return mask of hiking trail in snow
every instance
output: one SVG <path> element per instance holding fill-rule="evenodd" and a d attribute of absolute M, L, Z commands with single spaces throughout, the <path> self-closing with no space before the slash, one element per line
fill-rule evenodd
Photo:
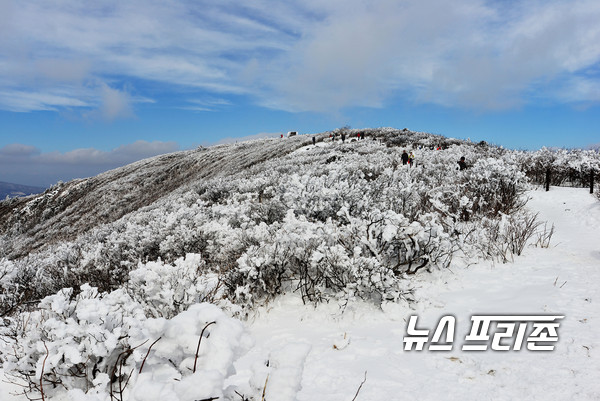
<path fill-rule="evenodd" d="M 484 262 L 468 266 L 458 260 L 451 269 L 421 274 L 416 283 L 416 305 L 389 305 L 383 311 L 365 304 L 350 306 L 340 315 L 338 305 L 306 306 L 295 296 L 287 296 L 257 314 L 248 324 L 257 344 L 237 365 L 239 381 L 244 381 L 256 368 L 252 364 L 268 361 L 271 350 L 278 350 L 303 344 L 309 351 L 302 370 L 301 388 L 295 400 L 352 400 L 366 373 L 366 380 L 356 400 L 549 400 L 600 400 L 600 306 L 600 208 L 600 202 L 585 189 L 552 187 L 550 193 L 540 189 L 529 192 L 529 209 L 540 214 L 538 219 L 556 225 L 550 248 L 529 247 L 512 263 L 503 264 Z M 472 314 L 525 315 L 564 315 L 558 330 L 559 338 L 553 351 L 509 351 L 461 351 L 461 345 L 470 329 Z M 452 315 L 456 316 L 456 334 L 453 351 L 403 351 L 403 341 L 409 315 L 419 315 L 418 328 L 434 329 L 441 316 Z M 295 386 L 299 377 L 291 382 Z"/>

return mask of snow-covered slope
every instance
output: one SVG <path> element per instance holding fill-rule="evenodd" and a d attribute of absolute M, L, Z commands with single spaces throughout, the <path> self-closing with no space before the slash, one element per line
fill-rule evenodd
<path fill-rule="evenodd" d="M 62 240 L 69 240 L 95 226 L 114 221 L 126 214 L 151 204 L 163 197 L 204 179 L 230 175 L 275 157 L 280 157 L 308 143 L 310 139 L 305 136 L 282 141 L 270 140 L 261 140 L 203 148 L 153 157 L 85 179 L 79 179 L 57 185 L 37 196 L 0 203 L 0 234 L 16 237 L 15 244 L 7 253 L 18 257 Z"/>
<path fill-rule="evenodd" d="M 234 364 L 238 372 L 228 380 L 240 389 L 258 388 L 257 392 L 272 400 L 352 400 L 363 381 L 356 400 L 566 400 L 596 400 L 600 398 L 600 384 L 596 378 L 600 369 L 600 309 L 597 304 L 600 299 L 600 202 L 583 189 L 553 187 L 550 192 L 535 190 L 529 192 L 529 207 L 556 228 L 549 248 L 529 247 L 514 263 L 498 264 L 483 262 L 466 266 L 466 261 L 456 260 L 451 269 L 435 271 L 416 280 L 418 303 L 390 305 L 382 311 L 366 303 L 354 303 L 342 315 L 337 305 L 305 306 L 298 295 L 284 296 L 266 308 L 259 309 L 245 324 L 255 344 Z M 461 351 L 459 347 L 470 325 L 470 315 L 475 314 L 564 315 L 554 351 L 496 351 L 474 352 Z M 409 315 L 418 315 L 422 328 L 433 328 L 441 316 L 456 315 L 457 325 L 454 350 L 447 352 L 403 351 L 403 340 Z M 1 400 L 25 400 L 8 395 L 19 388 L 0 383 Z M 58 400 L 84 399 L 74 393 Z M 146 400 L 161 399 L 148 391 Z"/>

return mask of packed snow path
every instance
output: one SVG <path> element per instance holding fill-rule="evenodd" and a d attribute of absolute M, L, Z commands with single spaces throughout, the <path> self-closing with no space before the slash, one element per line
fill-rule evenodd
<path fill-rule="evenodd" d="M 364 305 L 348 307 L 342 317 L 336 304 L 313 309 L 302 305 L 296 296 L 285 297 L 267 310 L 263 310 L 248 324 L 257 344 L 237 365 L 240 383 L 251 377 L 256 386 L 265 384 L 256 365 L 271 363 L 271 376 L 284 376 L 268 381 L 265 399 L 281 401 L 286 381 L 291 388 L 285 389 L 285 395 L 302 386 L 296 395 L 296 400 L 352 400 L 366 375 L 366 380 L 356 400 L 596 400 L 600 399 L 600 254 L 600 202 L 585 189 L 551 188 L 550 192 L 539 190 L 530 192 L 529 208 L 556 229 L 549 248 L 528 248 L 514 263 L 502 264 L 481 263 L 462 267 L 459 262 L 449 270 L 419 275 L 416 295 L 418 305 L 389 307 L 384 312 Z M 472 352 L 462 351 L 460 345 L 470 328 L 470 316 L 475 313 L 482 314 L 525 315 L 551 314 L 564 316 L 559 329 L 559 339 L 554 351 L 499 351 Z M 403 341 L 408 315 L 419 315 L 419 328 L 435 329 L 438 320 L 445 315 L 455 315 L 457 323 L 455 345 L 451 352 L 403 351 Z M 296 370 L 287 369 L 288 364 L 296 364 Z"/>

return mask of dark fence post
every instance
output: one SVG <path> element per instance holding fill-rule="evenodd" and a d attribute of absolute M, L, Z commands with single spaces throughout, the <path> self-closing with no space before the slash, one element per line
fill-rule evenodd
<path fill-rule="evenodd" d="M 594 169 L 591 169 L 590 180 L 590 194 L 593 194 L 594 182 Z"/>
<path fill-rule="evenodd" d="M 551 172 L 550 174 L 550 169 L 549 167 L 546 171 L 546 191 L 549 191 L 550 184 Z"/>

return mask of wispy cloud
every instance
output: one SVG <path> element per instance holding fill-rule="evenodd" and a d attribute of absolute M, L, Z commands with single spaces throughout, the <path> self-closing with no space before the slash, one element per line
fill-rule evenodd
<path fill-rule="evenodd" d="M 31 91 L 23 90 L 8 90 L 0 91 L 0 108 L 10 111 L 17 112 L 38 111 L 42 110 L 51 111 L 55 111 L 61 108 L 70 107 L 87 107 L 89 104 L 73 95 L 67 94 L 62 91 L 49 90 L 44 92 L 38 92 L 32 89 Z"/>
<path fill-rule="evenodd" d="M 104 171 L 131 163 L 135 161 L 161 154 L 173 152 L 179 150 L 178 144 L 174 142 L 163 142 L 157 141 L 151 142 L 139 140 L 133 143 L 120 146 L 109 151 L 105 151 L 93 148 L 76 149 L 68 152 L 42 152 L 34 146 L 15 143 L 0 148 L 0 181 L 41 186 L 48 186 L 60 180 L 65 181 L 75 178 L 81 178 L 96 175 Z"/>
<path fill-rule="evenodd" d="M 132 116 L 137 99 L 121 89 L 124 84 L 139 85 L 134 89 L 143 97 L 153 97 L 142 90 L 140 81 L 166 85 L 164 91 L 207 93 L 219 99 L 235 93 L 248 95 L 264 106 L 292 111 L 336 111 L 350 106 L 379 107 L 400 96 L 404 101 L 483 109 L 514 108 L 540 98 L 562 103 L 598 102 L 597 85 L 599 74 L 586 74 L 600 63 L 600 4 L 596 0 L 491 2 L 484 0 L 449 2 L 443 0 L 409 1 L 387 0 L 278 1 L 262 0 L 242 3 L 231 0 L 215 0 L 167 2 L 134 0 L 126 2 L 18 2 L 9 0 L 0 3 L 0 108 L 13 111 L 54 110 L 69 107 L 95 109 L 107 119 Z M 214 105 L 191 103 L 189 110 L 214 110 Z"/>
<path fill-rule="evenodd" d="M 210 97 L 200 99 L 192 99 L 188 100 L 188 105 L 179 107 L 180 109 L 185 110 L 197 111 L 206 112 L 211 112 L 219 110 L 232 105 L 232 102 L 226 99 Z"/>

